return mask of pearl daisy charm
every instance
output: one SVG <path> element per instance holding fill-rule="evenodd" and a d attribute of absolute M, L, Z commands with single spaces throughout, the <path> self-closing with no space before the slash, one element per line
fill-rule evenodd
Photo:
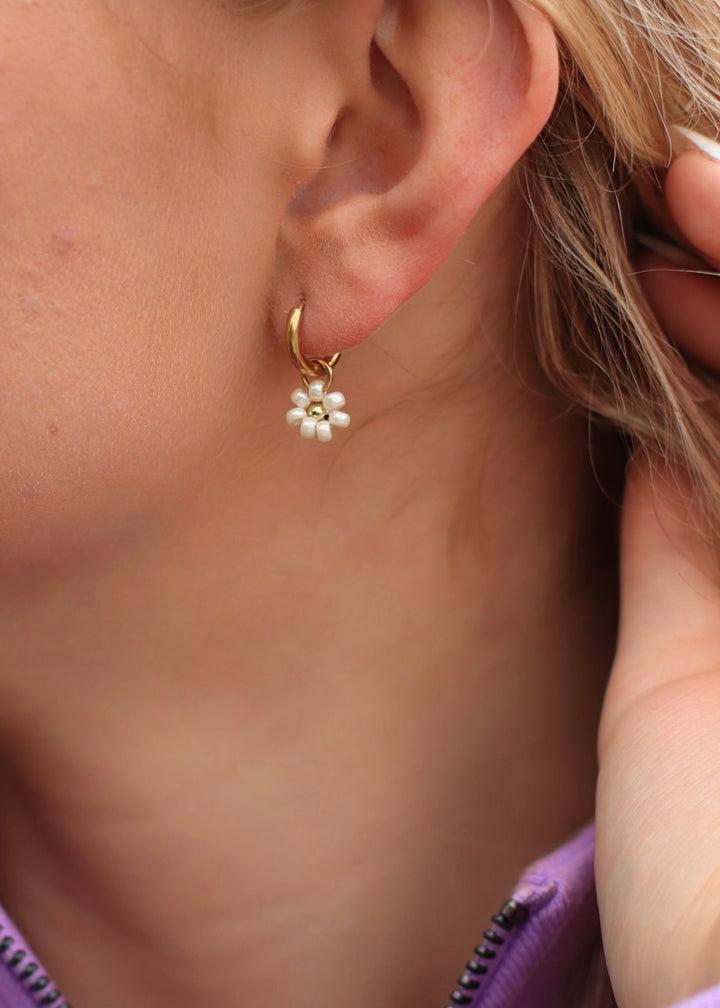
<path fill-rule="evenodd" d="M 340 358 L 340 351 L 326 357 L 305 357 L 300 347 L 300 324 L 305 305 L 304 299 L 288 314 L 286 336 L 287 346 L 291 360 L 301 375 L 305 388 L 296 388 L 291 395 L 293 406 L 286 414 L 287 423 L 291 426 L 297 426 L 303 439 L 316 439 L 322 442 L 332 441 L 332 427 L 349 427 L 351 417 L 343 409 L 346 400 L 342 393 L 330 390 L 333 380 L 333 371 Z"/>
<path fill-rule="evenodd" d="M 308 439 L 316 439 L 322 442 L 332 441 L 332 427 L 347 428 L 350 423 L 350 415 L 342 410 L 345 405 L 345 396 L 340 392 L 327 390 L 327 383 L 320 378 L 308 382 L 307 390 L 300 388 L 294 390 L 290 398 L 294 405 L 286 414 L 287 423 L 291 426 L 298 426 L 301 437 Z"/>

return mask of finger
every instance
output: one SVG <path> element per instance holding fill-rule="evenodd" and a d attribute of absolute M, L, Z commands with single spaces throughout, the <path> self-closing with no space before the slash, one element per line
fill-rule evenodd
<path fill-rule="evenodd" d="M 699 151 L 689 150 L 677 156 L 669 168 L 665 183 L 665 195 L 668 208 L 676 224 L 692 245 L 716 268 L 720 268 L 720 162 Z"/>
<path fill-rule="evenodd" d="M 617 654 L 605 704 L 600 743 L 629 707 L 650 691 L 685 677 L 720 670 L 720 588 L 715 564 L 697 530 L 689 485 L 684 479 L 672 476 L 659 462 L 651 466 L 646 460 L 635 460 L 629 473 L 623 509 L 621 544 L 621 596 L 620 627 Z"/>
<path fill-rule="evenodd" d="M 638 275 L 651 307 L 669 338 L 682 350 L 709 368 L 720 371 L 720 278 L 697 269 L 692 271 L 673 265 L 656 253 L 643 253 L 638 259 Z"/>

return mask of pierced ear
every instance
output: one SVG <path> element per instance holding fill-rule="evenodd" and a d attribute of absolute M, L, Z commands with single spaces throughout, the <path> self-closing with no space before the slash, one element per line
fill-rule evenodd
<path fill-rule="evenodd" d="M 558 61 L 554 32 L 546 17 L 522 0 L 397 0 L 384 6 L 372 39 L 357 37 L 367 72 L 360 80 L 354 60 L 344 100 L 326 143 L 324 163 L 298 192 L 285 213 L 278 242 L 274 322 L 281 332 L 287 312 L 303 295 L 307 302 L 302 342 L 307 354 L 322 356 L 348 348 L 374 331 L 413 293 L 427 281 L 450 252 L 484 201 L 512 168 L 548 119 L 557 93 Z"/>

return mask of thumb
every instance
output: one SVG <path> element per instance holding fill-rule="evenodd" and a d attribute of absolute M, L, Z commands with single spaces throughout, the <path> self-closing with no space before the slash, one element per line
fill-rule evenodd
<path fill-rule="evenodd" d="M 600 734 L 600 747 L 623 713 L 650 691 L 685 677 L 720 670 L 720 594 L 714 557 L 700 536 L 691 482 L 684 473 L 670 470 L 662 462 L 640 456 L 630 465 L 624 500 L 621 533 L 619 638 L 614 666 L 605 701 Z"/>

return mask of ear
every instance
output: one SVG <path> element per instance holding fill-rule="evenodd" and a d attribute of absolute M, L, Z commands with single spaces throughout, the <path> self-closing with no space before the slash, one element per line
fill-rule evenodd
<path fill-rule="evenodd" d="M 346 83 L 339 91 L 334 126 L 324 138 L 324 159 L 293 199 L 282 221 L 278 245 L 273 323 L 281 332 L 287 311 L 304 297 L 303 347 L 307 353 L 321 357 L 350 347 L 374 331 L 435 272 L 494 188 L 506 176 L 546 122 L 556 98 L 559 60 L 553 29 L 544 16 L 524 0 L 394 0 L 369 24 L 357 18 L 345 25 L 342 46 Z M 318 128 L 326 128 L 327 118 L 318 117 Z"/>

